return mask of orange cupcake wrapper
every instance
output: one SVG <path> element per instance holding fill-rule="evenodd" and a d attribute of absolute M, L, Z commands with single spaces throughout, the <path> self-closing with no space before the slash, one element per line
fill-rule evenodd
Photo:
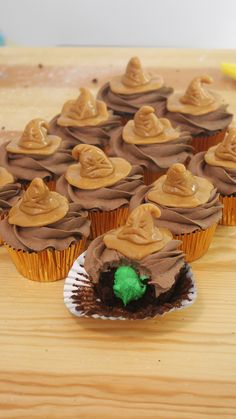
<path fill-rule="evenodd" d="M 90 225 L 91 234 L 91 238 L 94 239 L 112 229 L 114 229 L 124 225 L 127 219 L 129 211 L 129 206 L 120 208 L 110 211 L 88 211 L 88 217 L 91 221 L 91 227 Z"/>
<path fill-rule="evenodd" d="M 191 145 L 193 146 L 194 150 L 194 154 L 195 154 L 202 151 L 206 151 L 211 147 L 216 145 L 223 140 L 224 137 L 226 133 L 227 129 L 225 129 L 220 131 L 216 134 L 215 135 L 203 136 L 199 136 L 194 138 L 193 136 Z"/>
<path fill-rule="evenodd" d="M 201 230 L 190 233 L 182 234 L 178 235 L 174 235 L 174 239 L 182 241 L 180 248 L 185 254 L 185 259 L 188 263 L 198 259 L 206 253 L 212 241 L 216 229 L 217 223 L 205 230 Z"/>
<path fill-rule="evenodd" d="M 220 221 L 221 226 L 222 225 L 231 226 L 235 226 L 236 224 L 236 197 L 232 196 L 224 196 L 220 195 L 219 199 L 223 205 L 223 209 L 222 218 Z"/>
<path fill-rule="evenodd" d="M 9 212 L 8 209 L 7 211 L 3 211 L 0 215 L 0 221 L 7 217 L 7 216 Z M 1 247 L 3 245 L 3 241 L 0 236 L 0 245 Z"/>
<path fill-rule="evenodd" d="M 83 237 L 81 240 L 62 251 L 56 250 L 51 250 L 47 249 L 43 251 L 30 253 L 20 250 L 16 250 L 4 243 L 5 246 L 11 258 L 20 274 L 29 279 L 34 281 L 45 282 L 51 282 L 66 278 L 69 271 L 74 262 L 80 254 L 84 252 L 87 239 Z"/>

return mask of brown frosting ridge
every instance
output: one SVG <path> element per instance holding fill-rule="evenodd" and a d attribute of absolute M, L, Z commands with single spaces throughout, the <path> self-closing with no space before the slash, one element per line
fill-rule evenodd
<path fill-rule="evenodd" d="M 64 175 L 59 178 L 56 185 L 56 191 L 67 197 L 69 202 L 75 202 L 80 204 L 82 208 L 89 210 L 97 210 L 110 211 L 129 204 L 131 198 L 139 189 L 143 184 L 143 172 L 141 167 L 133 166 L 128 176 L 113 185 L 91 190 L 83 190 L 70 185 L 67 181 Z"/>
<path fill-rule="evenodd" d="M 21 185 L 18 183 L 10 183 L 12 184 L 7 184 L 4 186 L 0 188 L 0 210 L 6 210 L 12 207 L 21 196 L 22 192 Z"/>
<path fill-rule="evenodd" d="M 189 164 L 189 168 L 192 172 L 198 176 L 204 177 L 211 181 L 220 194 L 230 196 L 228 195 L 236 194 L 236 169 L 233 169 L 216 166 L 210 165 L 204 160 L 205 152 L 200 152 L 195 155 L 191 160 Z"/>
<path fill-rule="evenodd" d="M 62 137 L 62 145 L 63 149 L 68 150 L 72 150 L 76 145 L 81 144 L 87 144 L 97 146 L 103 149 L 109 142 L 112 132 L 116 129 L 121 126 L 121 120 L 119 116 L 116 116 L 109 112 L 109 116 L 107 120 L 95 126 L 71 127 L 63 127 L 57 124 L 57 120 L 60 115 L 55 116 L 49 123 L 49 133 Z"/>
<path fill-rule="evenodd" d="M 168 207 L 168 206 L 158 204 L 158 206 L 161 210 L 161 215 L 157 222 L 158 227 L 164 227 L 169 229 L 174 234 L 179 234 L 190 233 L 199 229 L 206 229 L 220 220 L 222 213 L 222 207 L 219 201 L 219 196 L 215 188 L 211 194 L 207 202 L 197 207 L 191 208 Z M 148 186 L 144 186 L 135 194 L 130 203 L 130 210 L 144 203 L 153 203 L 148 199 L 148 195 L 153 186 L 152 184 Z M 197 174 L 198 177 L 203 175 Z"/>
<path fill-rule="evenodd" d="M 192 155 L 192 148 L 190 144 L 188 144 L 191 140 L 191 136 L 186 132 L 182 132 L 179 138 L 166 142 L 154 144 L 137 145 L 133 144 L 129 144 L 124 141 L 123 142 L 122 129 L 118 129 L 111 135 L 110 145 L 108 153 L 111 156 L 118 156 L 127 159 L 132 165 L 140 165 L 154 171 L 162 171 L 163 169 L 167 169 L 175 162 L 184 163 L 188 157 Z"/>
<path fill-rule="evenodd" d="M 175 277 L 179 272 L 184 263 L 183 253 L 178 249 L 180 242 L 175 240 L 170 241 L 164 248 L 157 252 L 149 255 L 140 260 L 130 259 L 126 257 L 121 253 L 115 250 L 107 249 L 103 240 L 103 235 L 93 240 L 88 248 L 85 259 L 84 267 L 92 282 L 98 283 L 99 279 L 100 273 L 105 271 L 111 267 L 117 267 L 123 265 L 121 264 L 132 266 L 138 271 L 140 275 L 148 275 L 151 279 L 150 283 L 155 286 L 157 296 L 171 288 L 175 281 Z"/>
<path fill-rule="evenodd" d="M 72 163 L 73 159 L 70 152 L 64 149 L 62 145 L 60 147 L 54 154 L 48 156 L 36 155 L 32 154 L 24 155 L 23 154 L 7 153 L 6 146 L 10 143 L 7 141 L 0 146 L 0 165 L 6 168 L 16 179 L 23 180 L 32 181 L 35 177 L 46 178 L 52 178 L 55 174 L 55 176 L 59 176 L 66 171 L 68 165 Z"/>
<path fill-rule="evenodd" d="M 226 129 L 231 122 L 232 122 L 233 116 L 231 113 L 227 112 L 227 105 L 222 105 L 216 110 L 207 114 L 198 116 L 194 115 L 187 114 L 183 114 L 178 112 L 172 112 L 166 111 L 165 117 L 169 119 L 172 123 L 174 127 L 178 127 L 182 130 L 186 130 L 192 135 L 196 136 L 197 135 L 204 134 L 208 135 L 220 130 Z"/>
<path fill-rule="evenodd" d="M 172 88 L 164 86 L 156 90 L 148 92 L 137 93 L 131 94 L 120 94 L 112 92 L 109 82 L 102 86 L 98 93 L 98 98 L 106 103 L 109 109 L 110 109 L 121 115 L 126 114 L 135 114 L 140 107 L 144 105 L 148 105 L 153 107 L 157 115 L 161 117 L 165 114 L 166 110 L 166 102 L 169 95 L 173 92 Z"/>
<path fill-rule="evenodd" d="M 40 251 L 50 248 L 57 250 L 63 250 L 67 248 L 72 244 L 80 240 L 82 236 L 88 237 L 90 230 L 90 223 L 88 220 L 86 211 L 82 211 L 80 205 L 73 203 L 69 205 L 69 211 L 61 220 L 43 227 L 20 227 L 9 224 L 8 219 L 5 219 L 0 222 L 0 235 L 4 242 L 15 249 L 29 252 Z"/>

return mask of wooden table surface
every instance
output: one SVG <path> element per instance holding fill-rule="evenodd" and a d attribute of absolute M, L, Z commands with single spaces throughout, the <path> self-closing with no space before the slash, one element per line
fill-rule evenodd
<path fill-rule="evenodd" d="M 63 303 L 63 281 L 46 284 L 34 283 L 20 276 L 11 262 L 4 248 L 0 248 L 0 417 L 5 418 L 149 418 L 236 418 L 236 257 L 236 227 L 218 227 L 215 237 L 208 253 L 198 261 L 192 264 L 198 287 L 198 300 L 192 307 L 154 320 L 130 322 L 114 322 L 75 318 L 70 315 Z M 83 85 L 95 89 L 112 74 L 122 70 L 130 56 L 139 55 L 145 65 L 158 68 L 170 85 L 184 87 L 193 75 L 208 73 L 214 77 L 216 88 L 220 90 L 230 105 L 230 110 L 236 112 L 236 82 L 220 74 L 219 65 L 222 61 L 236 62 L 236 51 L 132 49 L 57 48 L 51 49 L 2 48 L 0 54 L 0 137 L 6 138 L 23 129 L 28 120 L 35 117 L 43 117 L 49 119 L 59 111 L 64 101 L 77 96 L 79 87 Z"/>

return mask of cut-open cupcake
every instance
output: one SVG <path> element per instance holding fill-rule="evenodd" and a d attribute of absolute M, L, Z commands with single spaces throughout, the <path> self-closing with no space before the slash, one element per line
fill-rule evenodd
<path fill-rule="evenodd" d="M 144 204 L 134 210 L 129 216 L 124 226 L 108 232 L 92 241 L 88 249 L 74 264 L 66 280 L 64 290 L 64 301 L 69 310 L 76 316 L 87 316 L 104 319 L 141 319 L 152 318 L 158 315 L 162 315 L 170 311 L 183 308 L 191 304 L 196 299 L 196 290 L 190 266 L 185 262 L 183 253 L 179 249 L 179 241 L 174 240 L 170 231 L 164 228 L 158 228 L 153 220 L 160 217 L 160 209 L 152 204 Z"/>

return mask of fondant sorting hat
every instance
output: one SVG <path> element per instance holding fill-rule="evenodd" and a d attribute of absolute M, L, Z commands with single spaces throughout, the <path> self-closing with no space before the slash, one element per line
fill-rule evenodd
<path fill-rule="evenodd" d="M 236 169 L 236 128 L 231 128 L 225 136 L 222 142 L 210 148 L 206 153 L 204 157 L 205 161 L 210 165 L 222 167 L 232 169 Z"/>
<path fill-rule="evenodd" d="M 184 208 L 193 208 L 205 203 L 209 200 L 211 193 L 214 188 L 211 182 L 204 178 L 195 176 L 188 170 L 187 170 L 183 164 L 177 163 L 170 167 L 166 175 L 162 176 L 156 181 L 154 182 L 153 187 L 148 194 L 148 199 L 151 201 L 164 206 Z"/>
<path fill-rule="evenodd" d="M 2 187 L 8 184 L 10 184 L 14 182 L 14 178 L 11 173 L 8 172 L 4 167 L 0 167 L 0 187 Z"/>
<path fill-rule="evenodd" d="M 221 103 L 220 96 L 216 93 L 208 90 L 203 84 L 209 84 L 213 82 L 213 79 L 207 75 L 203 76 L 195 77 L 190 83 L 185 93 L 179 92 L 174 93 L 168 98 L 167 102 L 167 106 L 168 110 L 172 112 L 176 112 L 185 113 L 193 115 L 203 115 L 216 110 L 220 107 Z"/>
<path fill-rule="evenodd" d="M 90 126 L 95 126 L 100 124 L 108 119 L 109 115 L 105 102 L 95 99 L 91 92 L 85 88 L 80 88 L 80 93 L 79 97 L 75 100 L 70 100 L 65 103 L 62 109 L 61 114 L 57 120 L 57 124 L 61 126 L 73 126 L 77 127 Z"/>
<path fill-rule="evenodd" d="M 113 78 L 110 82 L 110 86 L 111 90 L 115 93 L 122 94 L 131 94 L 152 91 L 159 89 L 163 86 L 163 80 L 161 76 L 150 72 L 145 72 L 142 68 L 141 63 L 138 57 L 132 57 L 128 63 L 124 75 L 117 76 Z"/>
<path fill-rule="evenodd" d="M 143 204 L 133 210 L 129 216 L 125 225 L 115 230 L 112 230 L 104 235 L 103 240 L 107 248 L 116 250 L 125 256 L 134 260 L 139 260 L 149 255 L 162 249 L 168 242 L 172 240 L 172 235 L 169 230 L 162 228 L 157 228 L 154 223 L 154 219 L 159 218 L 161 214 L 160 208 L 152 204 Z"/>
<path fill-rule="evenodd" d="M 12 207 L 9 213 L 8 220 L 9 224 L 13 224 L 22 227 L 38 227 L 45 226 L 60 220 L 66 215 L 69 209 L 69 205 L 66 198 L 58 193 L 49 191 L 48 187 L 44 184 L 43 180 L 39 178 L 35 178 L 24 193 L 22 198 L 17 201 L 16 205 Z"/>
<path fill-rule="evenodd" d="M 108 158 L 102 150 L 92 145 L 80 144 L 72 150 L 72 155 L 75 160 L 79 160 L 78 164 L 70 165 L 68 168 L 65 175 L 68 183 L 81 189 L 96 189 L 112 185 L 125 178 L 130 172 L 132 167 L 129 162 L 122 158 Z"/>
<path fill-rule="evenodd" d="M 48 135 L 48 131 L 49 127 L 46 121 L 38 118 L 32 120 L 27 124 L 21 137 L 13 140 L 6 146 L 6 151 L 17 154 L 24 154 L 45 155 L 45 156 L 53 154 L 59 147 L 61 143 L 61 138 L 57 136 L 52 135 Z"/>
<path fill-rule="evenodd" d="M 133 120 L 128 121 L 123 130 L 123 138 L 126 143 L 139 145 L 151 144 L 155 144 L 159 143 L 166 142 L 177 139 L 180 135 L 179 131 L 173 129 L 169 120 L 165 118 L 159 118 L 156 116 L 154 108 L 150 106 L 142 106 L 136 113 Z"/>

